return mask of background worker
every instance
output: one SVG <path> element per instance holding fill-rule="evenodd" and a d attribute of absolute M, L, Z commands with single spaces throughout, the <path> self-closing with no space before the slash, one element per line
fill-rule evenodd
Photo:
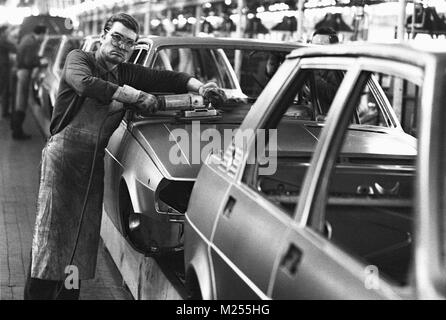
<path fill-rule="evenodd" d="M 186 73 L 154 70 L 138 65 L 125 63 L 138 39 L 139 27 L 137 21 L 127 14 L 121 13 L 112 16 L 106 21 L 101 38 L 101 44 L 96 53 L 87 53 L 80 50 L 73 50 L 68 55 L 62 72 L 60 85 L 50 126 L 51 136 L 42 153 L 42 165 L 37 214 L 32 246 L 32 257 L 24 294 L 26 299 L 79 299 L 80 285 L 75 288 L 65 288 L 66 270 L 67 266 L 72 264 L 78 271 L 79 280 L 94 279 L 100 234 L 104 185 L 104 153 L 110 137 L 119 125 L 125 113 L 124 104 L 130 105 L 138 112 L 149 115 L 158 109 L 158 101 L 156 97 L 145 92 L 166 92 L 185 93 L 189 91 L 197 92 L 218 108 L 225 99 L 225 94 L 213 83 L 204 84 Z M 94 169 L 84 219 L 80 218 L 86 194 L 92 163 Z M 99 140 L 97 158 L 94 154 Z M 79 226 L 80 230 L 78 241 L 76 237 Z M 70 261 L 74 251 L 74 260 Z"/>
<path fill-rule="evenodd" d="M 32 71 L 35 67 L 47 64 L 46 59 L 38 56 L 39 48 L 41 43 L 45 36 L 47 31 L 47 27 L 43 25 L 39 25 L 34 28 L 32 33 L 23 37 L 20 42 L 17 51 L 17 79 L 16 102 L 11 120 L 12 138 L 18 140 L 22 140 L 29 139 L 31 136 L 23 132 L 23 123 L 25 119 L 26 111 L 28 103 L 30 82 Z"/>
<path fill-rule="evenodd" d="M 16 46 L 8 38 L 8 28 L 6 25 L 0 27 L 0 79 L 2 80 L 2 84 L 0 87 L 0 100 L 2 113 L 2 117 L 7 118 L 10 114 L 10 81 L 11 67 L 10 54 L 16 52 Z"/>
<path fill-rule="evenodd" d="M 329 109 L 336 93 L 343 78 L 343 75 L 334 70 L 327 70 L 321 69 L 314 72 L 314 78 L 315 88 L 322 114 L 318 118 L 318 120 L 323 120 Z M 316 29 L 312 36 L 311 44 L 319 45 L 327 45 L 340 43 L 337 33 L 334 29 L 322 27 L 323 28 Z"/>
<path fill-rule="evenodd" d="M 330 44 L 334 44 L 339 43 L 339 38 L 336 31 L 334 29 L 330 28 L 323 27 L 315 30 L 312 36 L 311 43 L 314 44 L 325 45 Z"/>
<path fill-rule="evenodd" d="M 334 29 L 330 28 L 320 28 L 315 30 L 312 36 L 311 43 L 320 45 L 333 44 L 339 43 L 339 39 L 337 33 Z M 272 77 L 278 69 L 285 59 L 286 54 L 282 53 L 272 53 L 269 57 L 265 69 L 265 73 L 269 81 Z"/>

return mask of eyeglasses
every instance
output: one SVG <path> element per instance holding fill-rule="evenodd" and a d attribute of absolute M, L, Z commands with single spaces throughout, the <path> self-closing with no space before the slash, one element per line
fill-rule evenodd
<path fill-rule="evenodd" d="M 114 33 L 112 34 L 111 35 L 111 41 L 113 45 L 119 47 L 122 45 L 124 45 L 124 47 L 128 49 L 132 49 L 135 47 L 136 43 L 134 40 L 127 40 L 126 38 L 119 34 Z"/>

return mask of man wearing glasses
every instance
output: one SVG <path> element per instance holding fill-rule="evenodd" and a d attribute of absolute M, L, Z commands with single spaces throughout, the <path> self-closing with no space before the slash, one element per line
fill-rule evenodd
<path fill-rule="evenodd" d="M 183 93 L 194 90 L 217 106 L 225 100 L 224 93 L 213 83 L 205 84 L 185 73 L 153 70 L 137 65 L 125 63 L 138 39 L 139 26 L 133 17 L 120 12 L 108 19 L 101 37 L 101 45 L 96 53 L 87 53 L 80 50 L 73 50 L 67 57 L 63 72 L 50 126 L 51 136 L 42 153 L 42 164 L 36 221 L 32 246 L 32 256 L 24 293 L 25 299 L 79 299 L 79 283 L 66 287 L 67 272 L 73 271 L 70 264 L 77 268 L 79 281 L 94 278 L 101 223 L 103 190 L 104 166 L 103 159 L 108 140 L 119 125 L 125 113 L 124 104 L 130 105 L 138 112 L 148 115 L 158 110 L 157 98 L 145 92 L 168 92 Z M 93 159 L 95 160 L 89 195 L 84 217 L 80 226 L 82 208 L 88 184 L 90 180 L 90 171 Z M 97 140 L 100 144 L 94 157 Z M 78 227 L 81 232 L 77 242 Z M 71 258 L 76 244 L 72 263 Z"/>

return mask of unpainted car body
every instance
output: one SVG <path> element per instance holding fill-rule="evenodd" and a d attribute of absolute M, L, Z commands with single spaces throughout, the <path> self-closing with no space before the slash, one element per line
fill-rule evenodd
<path fill-rule="evenodd" d="M 183 234 L 184 214 L 194 182 L 202 163 L 200 158 L 196 162 L 174 137 L 175 133 L 179 131 L 190 137 L 195 134 L 201 135 L 206 129 L 215 129 L 223 134 L 225 129 L 234 130 L 239 126 L 250 107 L 249 99 L 239 84 L 234 71 L 224 51 L 238 49 L 271 51 L 289 53 L 293 48 L 298 48 L 299 44 L 280 44 L 257 41 L 199 38 L 148 37 L 140 39 L 129 61 L 160 70 L 174 70 L 188 72 L 204 82 L 215 81 L 229 96 L 228 104 L 217 115 L 194 118 L 169 112 L 160 112 L 152 117 L 144 118 L 128 113 L 110 140 L 106 150 L 105 165 L 105 180 L 104 209 L 116 227 L 136 250 L 148 255 L 181 251 L 183 246 Z M 172 163 L 171 156 L 174 151 L 180 153 L 179 163 Z M 193 147 L 200 153 L 206 145 L 206 141 L 202 141 Z M 197 64 L 191 67 L 191 63 Z"/>
<path fill-rule="evenodd" d="M 61 35 L 59 36 L 48 36 L 42 43 L 40 50 L 39 55 L 46 58 L 48 61 L 48 65 L 35 69 L 33 77 L 33 90 L 44 117 L 49 120 L 51 119 L 53 109 L 60 82 L 61 73 L 67 56 L 70 51 L 79 48 L 83 38 L 65 35 Z"/>
<path fill-rule="evenodd" d="M 185 231 L 185 255 L 186 283 L 194 298 L 213 299 L 360 299 L 445 298 L 444 224 L 445 220 L 443 209 L 444 175 L 443 147 L 445 111 L 442 107 L 446 53 L 431 52 L 400 45 L 361 44 L 330 46 L 297 50 L 291 54 L 257 100 L 241 125 L 240 130 L 277 129 L 278 141 L 276 158 L 270 159 L 278 168 L 273 174 L 259 175 L 260 163 L 248 161 L 259 142 L 252 134 L 246 146 L 239 139 L 231 143 L 223 154 L 211 154 L 201 168 L 193 189 L 186 214 Z M 400 125 L 383 126 L 355 123 L 351 116 L 363 96 L 366 87 L 376 95 L 378 103 L 388 104 L 384 91 L 373 85 L 374 73 L 384 73 L 410 80 L 421 89 L 421 119 L 418 141 L 404 132 Z M 344 69 L 344 77 L 332 103 L 325 123 L 312 119 L 286 117 L 290 91 L 305 87 L 304 77 L 311 69 Z"/>

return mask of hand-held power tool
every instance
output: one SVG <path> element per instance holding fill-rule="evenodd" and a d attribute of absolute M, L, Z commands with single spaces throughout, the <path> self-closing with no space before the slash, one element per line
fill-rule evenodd
<path fill-rule="evenodd" d="M 158 111 L 180 111 L 180 118 L 193 118 L 197 119 L 205 117 L 216 117 L 219 113 L 214 109 L 209 101 L 203 97 L 199 95 L 195 94 L 179 94 L 175 95 L 167 95 L 157 96 L 158 102 Z"/>
<path fill-rule="evenodd" d="M 205 108 L 209 105 L 202 96 L 196 94 L 192 94 L 188 93 L 188 94 L 164 95 L 157 96 L 159 111 L 181 111 L 199 109 Z"/>

